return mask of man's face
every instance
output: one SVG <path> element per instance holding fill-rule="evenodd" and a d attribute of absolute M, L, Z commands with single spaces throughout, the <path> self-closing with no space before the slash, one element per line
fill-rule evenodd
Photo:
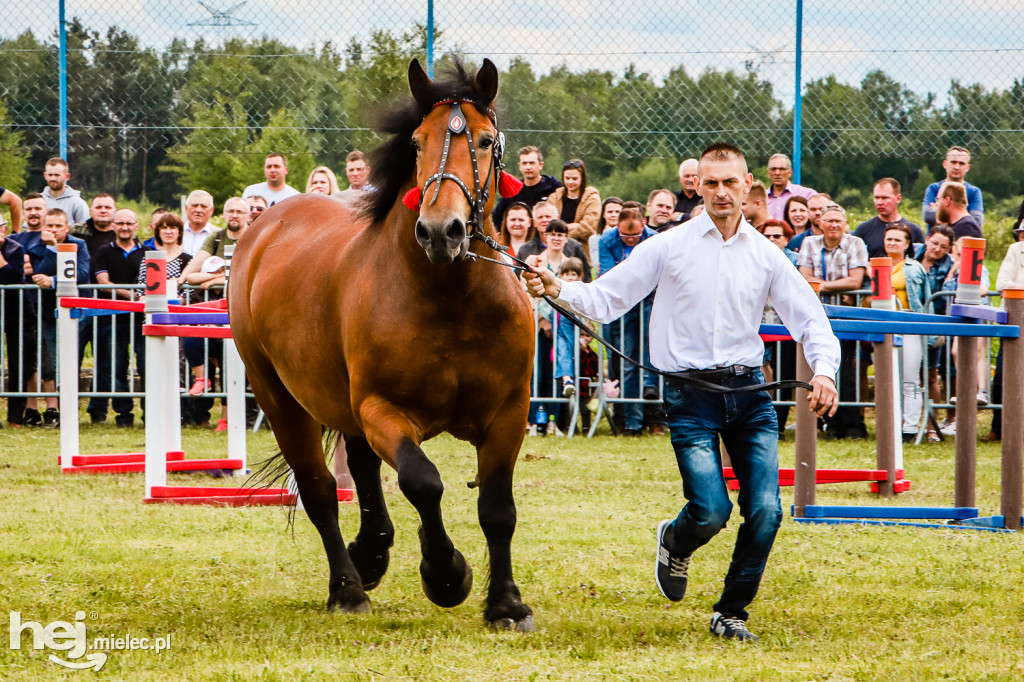
<path fill-rule="evenodd" d="M 250 223 L 256 219 L 267 208 L 266 203 L 261 197 L 250 197 L 246 199 L 249 209 L 249 215 Z"/>
<path fill-rule="evenodd" d="M 51 232 L 55 237 L 57 242 L 63 242 L 66 237 L 69 228 L 66 216 L 53 215 L 51 216 L 45 216 L 41 229 L 45 232 Z"/>
<path fill-rule="evenodd" d="M 749 190 L 752 183 L 752 176 L 745 172 L 745 164 L 740 158 L 730 158 L 726 160 L 715 160 L 707 158 L 701 163 L 700 170 L 699 191 L 704 201 L 705 209 L 713 218 L 724 219 L 739 216 L 742 210 L 743 197 Z"/>
<path fill-rule="evenodd" d="M 557 217 L 557 211 L 552 207 L 542 207 L 534 212 L 534 223 L 539 233 L 546 233 L 548 224 L 555 218 Z"/>
<path fill-rule="evenodd" d="M 42 228 L 46 217 L 47 206 L 43 198 L 25 200 L 23 204 L 23 210 L 25 217 L 26 226 L 29 231 L 36 231 Z"/>
<path fill-rule="evenodd" d="M 212 202 L 205 198 L 194 198 L 186 207 L 189 219 L 189 224 L 193 230 L 198 231 L 205 227 L 213 213 L 214 208 Z"/>
<path fill-rule="evenodd" d="M 943 168 L 945 169 L 947 180 L 962 182 L 966 174 L 970 168 L 970 155 L 966 153 L 958 151 L 951 151 L 947 155 L 943 162 Z"/>
<path fill-rule="evenodd" d="M 950 252 L 952 245 L 948 237 L 942 234 L 934 233 L 927 238 L 926 243 L 926 253 L 929 259 L 935 261 L 940 260 Z"/>
<path fill-rule="evenodd" d="M 231 200 L 225 206 L 223 216 L 227 229 L 233 232 L 237 232 L 243 229 L 248 225 L 249 219 L 249 208 L 246 202 L 239 200 Z"/>
<path fill-rule="evenodd" d="M 767 170 L 773 188 L 784 189 L 789 183 L 792 176 L 792 170 L 790 162 L 784 158 L 777 157 L 770 160 Z"/>
<path fill-rule="evenodd" d="M 288 168 L 285 163 L 282 157 L 276 156 L 272 156 L 265 159 L 264 172 L 268 185 L 273 186 L 278 186 L 284 183 L 288 172 Z"/>
<path fill-rule="evenodd" d="M 656 195 L 647 205 L 648 220 L 651 225 L 655 227 L 659 227 L 669 222 L 674 211 L 675 203 L 675 197 L 668 192 L 663 192 Z"/>
<path fill-rule="evenodd" d="M 749 221 L 753 220 L 757 217 L 760 204 L 760 202 L 751 200 L 750 195 L 745 195 L 742 202 L 742 211 L 745 219 Z"/>
<path fill-rule="evenodd" d="M 531 182 L 538 180 L 543 168 L 543 163 L 535 152 L 530 153 L 519 156 L 519 169 L 524 181 Z"/>
<path fill-rule="evenodd" d="M 360 159 L 346 163 L 346 176 L 352 189 L 362 189 L 366 183 L 369 172 L 369 168 L 364 160 Z"/>
<path fill-rule="evenodd" d="M 697 191 L 697 184 L 698 180 L 697 171 L 698 163 L 694 160 L 688 160 L 681 165 L 679 175 L 679 179 L 681 187 L 687 194 L 692 195 Z"/>
<path fill-rule="evenodd" d="M 890 222 L 894 219 L 898 212 L 898 206 L 901 200 L 901 195 L 895 191 L 891 184 L 887 183 L 882 183 L 875 186 L 873 192 L 873 199 L 875 208 L 879 216 L 883 221 Z"/>
<path fill-rule="evenodd" d="M 634 247 L 640 242 L 644 226 L 641 221 L 635 220 L 630 220 L 619 223 L 618 228 L 619 236 L 623 244 L 628 247 Z"/>
<path fill-rule="evenodd" d="M 952 202 L 945 197 L 941 191 L 935 202 L 936 210 L 936 219 L 938 223 L 950 224 L 951 217 L 949 209 Z"/>
<path fill-rule="evenodd" d="M 826 213 L 821 217 L 819 222 L 825 241 L 831 244 L 838 243 L 842 238 L 845 232 L 847 223 L 845 218 L 837 211 L 832 210 Z"/>
<path fill-rule="evenodd" d="M 815 227 L 819 227 L 819 223 L 822 212 L 822 210 L 831 202 L 824 197 L 813 197 L 808 200 L 808 215 L 810 224 Z"/>
<path fill-rule="evenodd" d="M 137 216 L 130 210 L 123 209 L 116 212 L 113 223 L 118 241 L 125 242 L 132 240 L 137 232 L 138 228 Z"/>
<path fill-rule="evenodd" d="M 58 192 L 63 190 L 70 175 L 66 166 L 59 164 L 54 164 L 45 166 L 44 173 L 44 178 L 52 192 Z"/>
<path fill-rule="evenodd" d="M 96 197 L 92 202 L 90 210 L 91 218 L 96 226 L 103 227 L 110 225 L 116 210 L 116 206 L 113 199 L 106 197 Z"/>

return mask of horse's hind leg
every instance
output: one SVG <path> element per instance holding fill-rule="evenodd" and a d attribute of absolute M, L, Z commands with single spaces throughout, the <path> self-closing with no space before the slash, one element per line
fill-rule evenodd
<path fill-rule="evenodd" d="M 522 419 L 502 417 L 502 422 L 491 428 L 485 441 L 478 447 L 479 487 L 478 510 L 479 520 L 487 542 L 490 561 L 490 575 L 484 615 L 485 620 L 492 625 L 524 632 L 532 632 L 534 628 L 531 608 L 521 602 L 520 592 L 513 578 L 511 558 L 511 540 L 515 529 L 517 516 L 512 487 L 513 469 L 525 433 Z M 509 410 L 506 414 L 517 415 L 517 410 Z"/>
<path fill-rule="evenodd" d="M 360 528 L 355 540 L 348 547 L 349 554 L 360 575 L 364 590 L 371 590 L 376 587 L 387 570 L 389 562 L 389 552 L 394 536 L 394 528 L 389 516 L 381 485 L 380 469 L 382 462 L 363 436 L 344 435 L 349 468 L 354 481 L 360 507 Z"/>

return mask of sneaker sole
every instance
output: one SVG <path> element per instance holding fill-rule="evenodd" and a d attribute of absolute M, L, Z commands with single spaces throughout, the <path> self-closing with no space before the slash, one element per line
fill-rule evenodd
<path fill-rule="evenodd" d="M 663 597 L 672 602 L 679 602 L 683 598 L 675 599 L 665 593 L 658 578 L 658 572 L 660 564 L 660 551 L 664 530 L 673 520 L 663 520 L 658 526 L 656 536 L 656 550 L 654 575 L 655 583 Z"/>

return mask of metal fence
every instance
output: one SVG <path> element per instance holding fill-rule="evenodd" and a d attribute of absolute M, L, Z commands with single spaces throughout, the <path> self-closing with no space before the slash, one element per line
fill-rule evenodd
<path fill-rule="evenodd" d="M 128 3 L 93 0 L 26 0 L 4 17 L 0 40 L 0 157 L 25 148 L 32 153 L 22 174 L 41 172 L 41 161 L 61 150 L 61 106 L 64 101 L 73 181 L 85 189 L 167 199 L 179 186 L 238 185 L 258 179 L 262 156 L 269 148 L 292 155 L 293 185 L 317 162 L 340 168 L 348 150 L 373 146 L 381 105 L 404 91 L 408 58 L 460 54 L 473 64 L 488 56 L 502 69 L 499 109 L 512 146 L 537 143 L 557 162 L 576 155 L 587 160 L 593 179 L 636 170 L 644 158 L 684 159 L 718 137 L 737 141 L 761 165 L 770 153 L 803 151 L 805 173 L 818 188 L 830 191 L 845 179 L 889 175 L 912 182 L 927 161 L 935 174 L 944 147 L 964 143 L 979 157 L 1003 157 L 1005 162 L 974 170 L 979 185 L 1005 196 L 1020 190 L 1012 176 L 1024 149 L 1024 5 L 1010 0 L 945 3 L 940 9 L 928 1 L 845 3 L 836 1 L 767 3 L 742 0 L 725 5 L 659 0 L 639 2 L 445 2 L 397 0 L 369 3 L 178 1 Z M 66 96 L 62 101 L 61 74 L 66 74 Z"/>

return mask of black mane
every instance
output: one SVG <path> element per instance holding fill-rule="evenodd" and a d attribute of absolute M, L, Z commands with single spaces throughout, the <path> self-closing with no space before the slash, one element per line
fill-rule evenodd
<path fill-rule="evenodd" d="M 422 105 L 410 95 L 406 96 L 402 104 L 386 114 L 378 128 L 380 132 L 390 134 L 390 139 L 375 149 L 370 156 L 371 173 L 369 182 L 375 189 L 366 209 L 373 222 L 378 223 L 384 220 L 396 202 L 402 189 L 414 175 L 416 168 L 416 152 L 411 141 L 412 134 L 430 112 L 434 103 L 447 99 L 458 99 L 472 102 L 481 114 L 487 115 L 490 102 L 483 101 L 484 95 L 474 88 L 475 75 L 467 73 L 460 59 L 455 59 L 452 66 L 445 68 L 439 78 L 430 84 L 427 97 L 422 98 L 428 104 Z"/>

